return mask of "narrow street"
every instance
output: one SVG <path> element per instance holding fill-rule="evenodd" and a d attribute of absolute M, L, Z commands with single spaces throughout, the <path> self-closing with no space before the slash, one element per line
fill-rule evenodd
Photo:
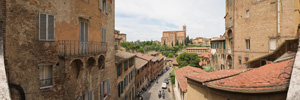
<path fill-rule="evenodd" d="M 152 85 L 149 90 L 144 93 L 143 94 L 144 100 L 173 100 L 172 97 L 173 99 L 171 92 L 168 92 L 168 88 L 172 88 L 168 85 L 172 84 L 170 80 L 169 79 L 169 84 L 167 84 L 167 89 L 162 89 L 162 84 L 164 80 L 164 79 L 168 78 L 170 73 L 171 73 L 172 69 L 173 68 L 169 68 L 169 70 L 162 75 L 163 76 L 158 77 L 158 83 L 155 83 L 157 82 L 152 83 Z M 159 91 L 163 92 L 164 90 L 165 95 L 165 99 L 161 98 L 163 97 L 159 98 L 158 95 Z"/>

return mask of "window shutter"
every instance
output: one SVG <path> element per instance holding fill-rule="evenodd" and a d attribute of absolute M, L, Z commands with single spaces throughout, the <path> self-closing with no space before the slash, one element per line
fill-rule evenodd
<path fill-rule="evenodd" d="M 103 0 L 99 0 L 99 9 L 102 10 L 103 10 Z"/>
<path fill-rule="evenodd" d="M 105 6 L 106 4 L 105 8 L 106 7 L 105 9 L 107 14 L 108 12 L 108 1 L 104 2 L 106 3 Z"/>
<path fill-rule="evenodd" d="M 89 98 L 88 96 L 88 100 L 93 100 L 92 97 L 92 91 L 89 91 L 88 94 Z"/>
<path fill-rule="evenodd" d="M 40 40 L 46 40 L 46 31 L 47 25 L 46 27 L 47 19 L 47 15 L 45 14 L 39 14 L 39 36 Z"/>
<path fill-rule="evenodd" d="M 80 42 L 83 42 L 84 40 L 84 22 L 80 22 Z"/>
<path fill-rule="evenodd" d="M 108 87 L 107 91 L 108 89 L 108 94 L 110 95 L 110 79 L 107 80 Z"/>
<path fill-rule="evenodd" d="M 85 30 L 84 34 L 85 32 L 84 36 L 85 34 L 84 38 L 85 37 L 84 41 L 87 42 L 88 42 L 88 31 L 89 27 L 88 29 L 89 25 L 88 23 L 85 23 Z"/>
<path fill-rule="evenodd" d="M 103 39 L 104 37 L 104 42 L 106 42 L 106 29 L 104 29 L 104 36 Z"/>
<path fill-rule="evenodd" d="M 54 40 L 55 36 L 55 17 L 52 15 L 48 15 L 48 40 Z"/>
<path fill-rule="evenodd" d="M 101 94 L 100 92 L 101 96 L 101 100 L 105 99 L 104 98 L 104 93 L 103 89 L 104 91 L 103 87 L 103 83 L 101 82 L 100 86 L 100 90 Z"/>

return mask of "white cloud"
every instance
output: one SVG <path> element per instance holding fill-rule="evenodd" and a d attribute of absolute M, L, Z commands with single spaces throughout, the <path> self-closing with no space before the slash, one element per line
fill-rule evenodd
<path fill-rule="evenodd" d="M 187 24 L 187 35 L 194 38 L 197 37 L 213 37 L 218 36 L 224 33 L 224 21 L 223 17 L 225 16 L 225 0 L 116 0 L 116 29 L 127 34 L 128 41 L 143 40 L 160 40 L 163 31 L 172 30 L 182 30 L 182 25 Z"/>

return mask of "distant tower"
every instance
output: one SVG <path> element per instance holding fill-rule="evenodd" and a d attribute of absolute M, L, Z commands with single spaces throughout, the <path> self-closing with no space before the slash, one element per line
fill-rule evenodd
<path fill-rule="evenodd" d="M 183 25 L 183 31 L 187 32 L 186 31 L 186 25 Z"/>

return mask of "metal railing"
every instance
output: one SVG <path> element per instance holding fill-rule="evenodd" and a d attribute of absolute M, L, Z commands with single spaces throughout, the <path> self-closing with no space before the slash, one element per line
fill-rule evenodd
<path fill-rule="evenodd" d="M 50 79 L 41 79 L 40 82 L 40 87 L 50 86 L 53 85 L 52 82 L 53 84 L 52 79 L 53 78 L 48 78 Z"/>
<path fill-rule="evenodd" d="M 81 56 L 89 54 L 98 54 L 102 52 L 106 52 L 107 50 L 107 46 L 106 42 L 96 41 L 83 42 L 76 40 L 59 40 L 61 41 L 57 41 L 58 49 L 59 56 Z"/>

